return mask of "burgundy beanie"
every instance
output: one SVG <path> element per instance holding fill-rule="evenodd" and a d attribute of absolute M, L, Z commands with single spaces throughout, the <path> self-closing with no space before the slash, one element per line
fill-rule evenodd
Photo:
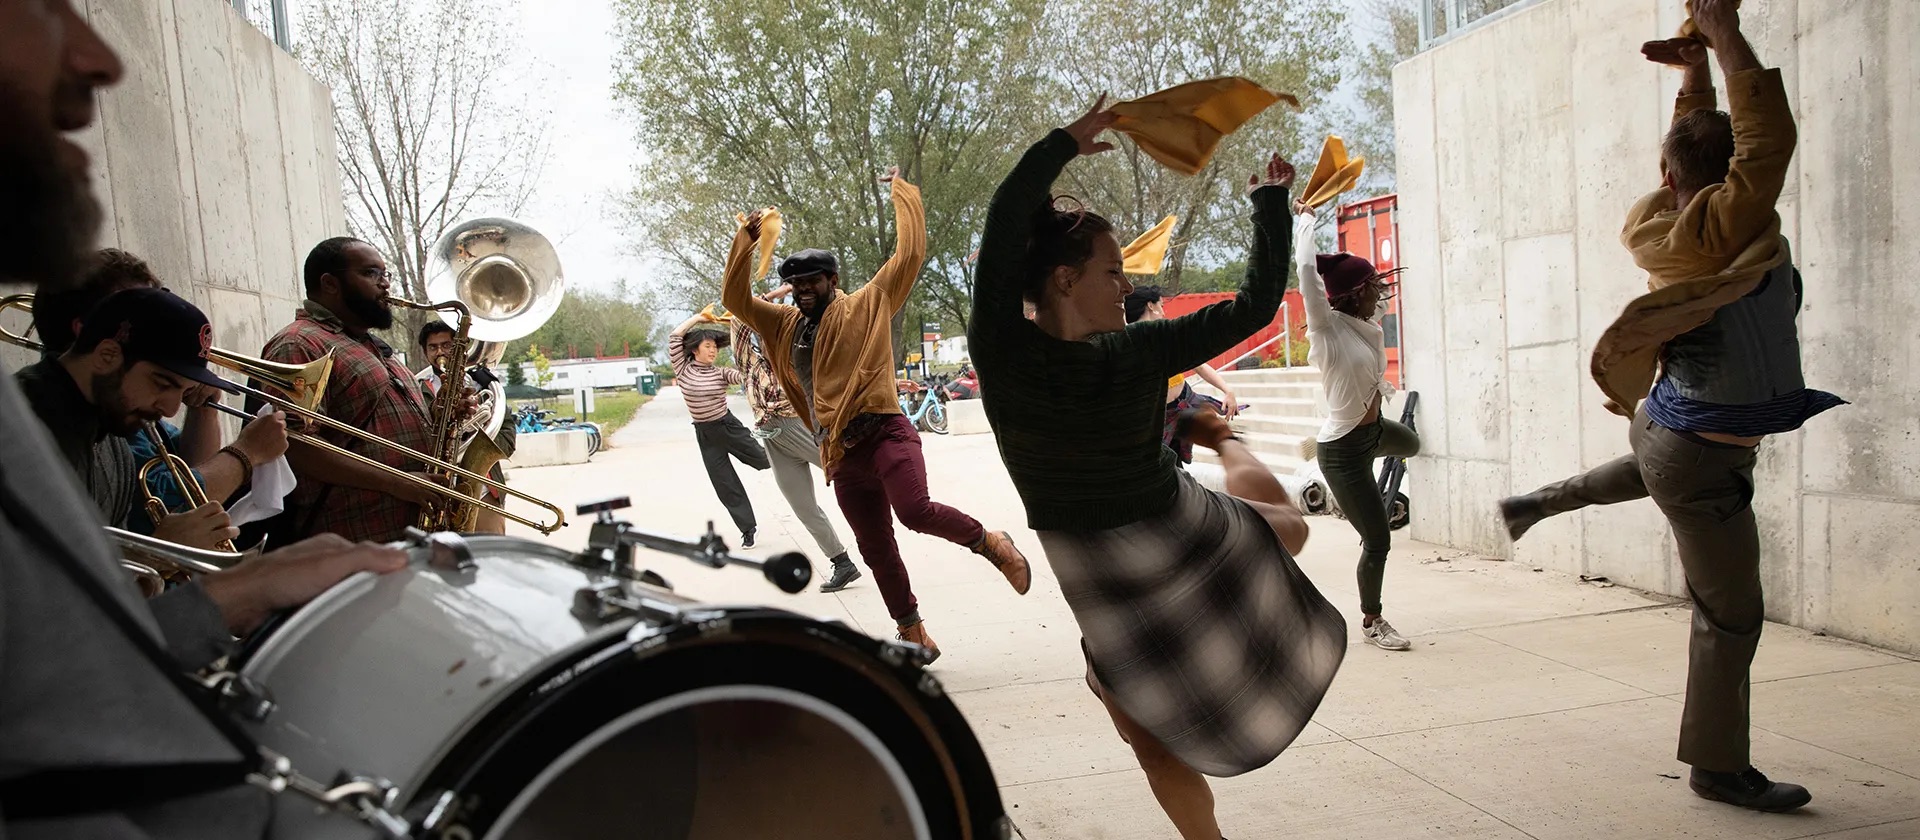
<path fill-rule="evenodd" d="M 1336 298 L 1358 290 L 1377 274 L 1372 262 L 1351 253 L 1342 252 L 1337 254 L 1321 254 L 1316 257 L 1317 269 L 1329 298 Z"/>

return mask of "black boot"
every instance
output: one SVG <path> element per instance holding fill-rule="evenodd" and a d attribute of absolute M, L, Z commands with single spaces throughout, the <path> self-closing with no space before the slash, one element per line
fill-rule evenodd
<path fill-rule="evenodd" d="M 741 545 L 744 548 L 752 548 L 755 544 L 756 529 L 752 528 L 748 528 L 742 532 Z"/>
<path fill-rule="evenodd" d="M 1691 771 L 1690 787 L 1698 796 L 1749 809 L 1774 813 L 1792 811 L 1810 803 L 1811 794 L 1802 786 L 1786 783 L 1773 782 L 1756 769 L 1750 767 L 1738 773 L 1723 773 L 1706 771 L 1696 768 Z"/>
<path fill-rule="evenodd" d="M 852 562 L 847 554 L 843 552 L 832 559 L 832 571 L 829 579 L 822 584 L 820 591 L 826 593 L 836 592 L 844 589 L 853 582 L 861 578 L 862 574 Z"/>
<path fill-rule="evenodd" d="M 1534 525 L 1546 518 L 1539 502 L 1528 496 L 1516 496 L 1503 499 L 1498 503 L 1499 511 L 1510 536 L 1510 540 L 1516 542 Z"/>

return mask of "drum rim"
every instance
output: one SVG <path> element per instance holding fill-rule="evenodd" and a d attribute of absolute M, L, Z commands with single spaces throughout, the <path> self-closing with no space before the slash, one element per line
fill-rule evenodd
<path fill-rule="evenodd" d="M 568 700 L 571 689 L 590 684 L 613 671 L 666 654 L 743 639 L 761 644 L 779 644 L 781 639 L 766 631 L 781 627 L 791 628 L 783 640 L 805 642 L 806 652 L 868 676 L 868 682 L 908 713 L 917 736 L 941 747 L 939 774 L 961 823 L 959 837 L 986 838 L 1006 836 L 1011 824 L 991 765 L 970 722 L 934 680 L 929 690 L 918 687 L 933 677 L 905 660 L 890 662 L 879 653 L 886 643 L 840 624 L 768 606 L 712 607 L 717 616 L 710 621 L 691 620 L 669 628 L 636 625 L 625 637 L 584 645 L 550 661 L 496 697 L 491 707 L 451 735 L 418 779 L 400 792 L 409 814 L 423 815 L 449 792 L 463 800 L 474 794 L 510 754 L 531 748 L 521 740 L 527 727 L 554 705 Z M 716 635 L 711 631 L 716 623 L 727 623 L 731 632 Z M 555 678 L 571 670 L 574 674 L 549 689 Z M 490 833 L 498 817 L 486 824 Z"/>
<path fill-rule="evenodd" d="M 597 727 L 588 737 L 578 741 L 540 771 L 499 814 L 484 836 L 484 840 L 497 840 L 557 778 L 584 757 L 611 740 L 655 718 L 712 701 L 757 700 L 785 703 L 825 718 L 856 739 L 873 756 L 878 758 L 909 812 L 915 840 L 932 840 L 924 808 L 913 784 L 896 758 L 873 731 L 842 709 L 812 695 L 785 687 L 737 683 L 730 683 L 699 688 L 653 700 Z"/>

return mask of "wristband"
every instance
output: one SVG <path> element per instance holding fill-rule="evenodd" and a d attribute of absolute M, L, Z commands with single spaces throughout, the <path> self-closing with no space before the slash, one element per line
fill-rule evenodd
<path fill-rule="evenodd" d="M 251 458 L 235 446 L 230 445 L 220 449 L 219 453 L 227 454 L 239 461 L 243 469 L 243 475 L 240 484 L 244 486 L 250 484 L 254 468 Z"/>

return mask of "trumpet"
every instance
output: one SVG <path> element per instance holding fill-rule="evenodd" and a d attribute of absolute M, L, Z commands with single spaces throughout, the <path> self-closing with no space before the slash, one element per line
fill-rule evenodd
<path fill-rule="evenodd" d="M 189 511 L 207 504 L 210 500 L 188 464 L 181 458 L 169 451 L 162 433 L 156 423 L 143 423 L 143 430 L 152 442 L 159 454 L 142 465 L 138 473 L 137 482 L 145 497 L 145 509 L 155 524 L 171 513 L 162 499 L 152 492 L 147 480 L 153 469 L 165 467 L 174 478 L 187 502 Z M 222 540 L 215 547 L 221 551 L 232 552 L 236 550 L 231 540 Z"/>
<path fill-rule="evenodd" d="M 110 526 L 104 526 L 107 536 L 121 548 L 123 569 L 133 574 L 144 595 L 150 598 L 162 593 L 170 579 L 193 574 L 206 574 L 226 570 L 240 563 L 247 555 L 239 552 L 205 550 L 184 546 Z"/>
<path fill-rule="evenodd" d="M 348 458 L 445 497 L 455 504 L 477 506 L 550 535 L 565 524 L 565 512 L 554 504 L 510 488 L 485 476 L 446 462 L 326 416 L 318 408 L 333 364 L 330 355 L 306 364 L 276 363 L 213 347 L 208 352 L 209 361 L 265 384 L 278 393 L 228 381 L 238 391 L 299 419 L 302 424 L 342 433 L 419 461 L 431 471 L 449 475 L 523 499 L 552 513 L 551 523 L 525 518 L 476 496 L 465 495 L 445 485 L 383 463 L 320 438 L 316 432 L 289 430 L 289 438 Z M 35 351 L 43 348 L 39 341 L 0 327 L 0 340 Z M 33 294 L 17 294 L 0 299 L 0 312 L 10 308 L 31 312 Z M 208 406 L 248 423 L 256 418 L 241 411 L 214 401 Z"/>

